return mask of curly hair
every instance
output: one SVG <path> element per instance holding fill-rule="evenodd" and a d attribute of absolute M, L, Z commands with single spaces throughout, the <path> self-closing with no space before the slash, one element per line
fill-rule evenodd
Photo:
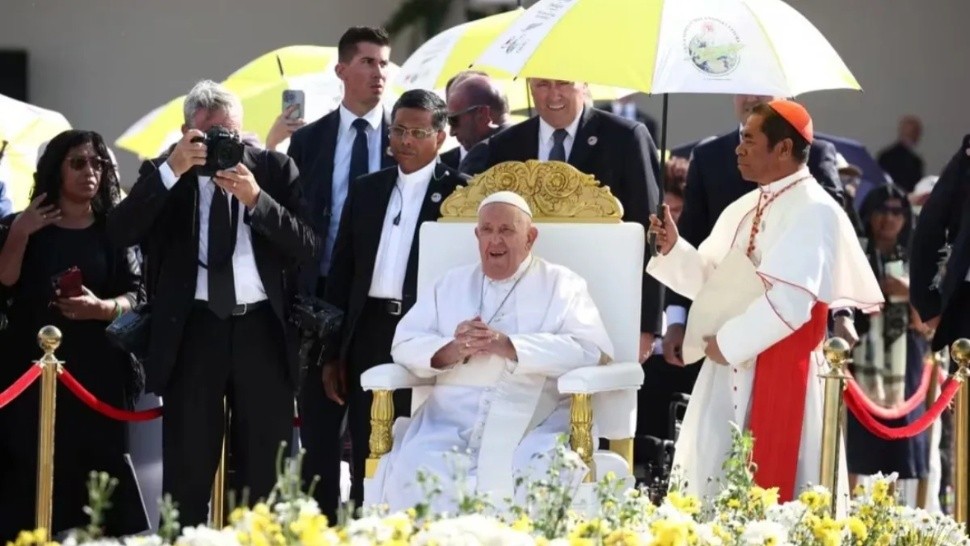
<path fill-rule="evenodd" d="M 72 130 L 62 132 L 49 141 L 39 160 L 34 177 L 34 185 L 30 197 L 31 201 L 38 196 L 46 193 L 45 204 L 58 204 L 63 186 L 61 174 L 62 165 L 71 149 L 91 143 L 99 157 L 114 166 L 114 162 L 102 136 L 94 131 Z M 96 219 L 103 220 L 109 211 L 120 202 L 120 185 L 116 168 L 106 168 L 102 171 L 96 196 L 92 200 L 92 209 Z"/>

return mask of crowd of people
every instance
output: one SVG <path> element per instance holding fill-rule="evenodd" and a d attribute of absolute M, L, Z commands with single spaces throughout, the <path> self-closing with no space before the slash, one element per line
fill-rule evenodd
<path fill-rule="evenodd" d="M 921 129 L 915 117 L 902 120 L 899 141 L 878 156 L 888 180 L 846 162 L 834 144 L 815 135 L 807 111 L 783 97 L 737 95 L 733 101 L 738 124 L 721 135 L 679 148 L 663 161 L 644 115 L 627 100 L 595 108 L 582 83 L 532 77 L 528 83 L 536 115 L 513 126 L 502 90 L 485 72 L 463 71 L 449 80 L 444 99 L 429 89 L 405 91 L 388 112 L 383 105 L 390 54 L 389 38 L 381 28 L 352 27 L 339 39 L 337 72 L 345 88 L 340 107 L 317 120 L 293 119 L 283 111 L 261 145 L 249 144 L 235 168 L 212 168 L 204 138 L 212 127 L 241 131 L 245 119 L 239 99 L 219 84 L 202 80 L 185 95 L 183 137 L 163 155 L 145 162 L 124 199 L 112 155 L 99 133 L 69 130 L 51 140 L 39 159 L 30 205 L 0 220 L 0 294 L 9 326 L 0 333 L 6 365 L 0 368 L 0 388 L 12 383 L 37 358 L 36 331 L 49 323 L 65 332 L 58 355 L 95 397 L 117 407 L 130 407 L 143 391 L 163 398 L 163 490 L 177 502 L 183 526 L 206 522 L 213 475 L 221 457 L 224 429 L 230 450 L 231 487 L 254 500 L 268 495 L 274 484 L 278 449 L 292 436 L 295 403 L 306 485 L 318 477 L 313 496 L 331 522 L 338 520 L 342 459 L 350 460 L 352 502 L 362 505 L 372 395 L 361 388 L 361 373 L 393 359 L 420 374 L 437 375 L 468 364 L 494 367 L 496 387 L 530 375 L 553 379 L 570 365 L 599 362 L 613 350 L 581 278 L 531 253 L 537 231 L 527 204 L 512 193 L 482 204 L 476 231 L 482 263 L 445 277 L 435 288 L 447 292 L 438 303 L 417 298 L 418 253 L 420 224 L 440 218 L 440 202 L 470 178 L 503 161 L 565 161 L 609 188 L 623 206 L 623 219 L 658 234 L 660 257 L 645 252 L 638 346 L 646 377 L 639 394 L 638 435 L 675 441 L 681 417 L 670 402 L 694 391 L 676 458 L 700 476 L 719 458 L 709 443 L 728 434 L 727 420 L 744 423 L 761 435 L 795 438 L 791 462 L 755 451 L 766 480 L 790 488 L 817 479 L 817 467 L 798 446 L 816 440 L 817 384 L 807 375 L 819 365 L 812 351 L 826 335 L 839 335 L 854 345 L 853 373 L 871 401 L 893 409 L 917 390 L 929 355 L 959 337 L 970 336 L 970 230 L 961 218 L 968 205 L 970 142 L 965 142 L 935 183 L 914 150 Z M 100 469 L 120 479 L 104 530 L 113 536 L 138 532 L 150 526 L 134 474 L 124 424 L 96 414 L 66 394 L 57 401 L 54 533 L 85 524 L 86 475 Z M 443 474 L 430 453 L 479 448 L 494 389 L 476 390 L 454 383 L 423 407 L 385 468 L 386 500 L 399 509 L 414 501 L 413 475 L 422 465 Z M 0 411 L 0 541 L 33 524 L 38 393 L 34 388 Z M 685 327 L 706 284 L 719 282 L 711 270 L 741 255 L 771 287 L 762 306 L 734 310 L 743 320 L 724 326 L 736 335 L 707 338 L 698 364 Z M 850 416 L 846 434 L 849 473 L 856 477 L 893 472 L 905 479 L 927 479 L 949 452 L 936 433 L 898 441 L 879 440 Z M 289 305 L 296 295 L 316 296 L 344 313 L 338 339 L 309 363 L 301 362 Z M 107 342 L 104 328 L 144 301 L 152 304 L 148 357 L 138 360 Z M 516 460 L 549 448 L 546 442 L 526 443 L 532 432 L 566 431 L 565 402 L 540 381 L 534 387 L 551 401 L 541 419 L 525 419 Z M 791 354 L 794 332 L 803 334 L 802 384 L 741 368 L 741 362 L 777 359 L 776 344 Z M 538 284 L 527 293 L 560 314 L 527 322 L 508 312 L 521 280 Z M 62 294 L 59 274 L 78 268 L 84 280 L 80 293 Z M 472 282 L 481 290 L 460 317 L 451 297 Z M 776 417 L 781 410 L 815 424 L 793 432 Z M 395 411 L 410 414 L 410 393 L 395 391 Z M 863 175 L 880 182 L 855 203 Z M 774 416 L 758 393 L 770 388 L 785 395 L 770 398 Z M 727 391 L 749 372 L 747 393 Z M 460 146 L 441 150 L 449 132 Z M 922 414 L 921 408 L 899 420 L 910 423 Z M 537 354 L 558 364 L 537 364 Z"/>

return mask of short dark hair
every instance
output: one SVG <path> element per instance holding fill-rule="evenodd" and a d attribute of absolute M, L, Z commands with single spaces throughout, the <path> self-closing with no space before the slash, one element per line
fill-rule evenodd
<path fill-rule="evenodd" d="M 440 131 L 444 130 L 447 119 L 447 108 L 445 103 L 437 94 L 432 91 L 420 89 L 415 89 L 404 92 L 394 104 L 391 115 L 393 121 L 396 117 L 397 111 L 401 108 L 419 109 L 430 112 L 432 116 L 432 127 L 436 130 Z"/>
<path fill-rule="evenodd" d="M 70 150 L 89 143 L 93 146 L 97 156 L 111 165 L 102 169 L 97 193 L 90 203 L 96 219 L 103 220 L 120 200 L 120 187 L 114 162 L 103 138 L 97 132 L 71 129 L 62 132 L 50 140 L 39 159 L 34 177 L 35 182 L 31 192 L 31 200 L 42 194 L 46 194 L 44 204 L 57 204 L 60 197 L 63 185 L 61 167 Z"/>
<path fill-rule="evenodd" d="M 350 62 L 356 54 L 358 44 L 363 42 L 375 44 L 382 47 L 390 45 L 390 39 L 388 33 L 382 27 L 377 27 L 355 26 L 350 28 L 343 34 L 338 43 L 338 58 L 339 62 L 344 63 Z"/>
<path fill-rule="evenodd" d="M 800 163 L 807 162 L 811 144 L 783 117 L 767 103 L 762 102 L 755 106 L 750 113 L 762 116 L 762 132 L 766 135 L 769 149 L 774 147 L 778 143 L 786 139 L 792 140 L 792 156 Z"/>

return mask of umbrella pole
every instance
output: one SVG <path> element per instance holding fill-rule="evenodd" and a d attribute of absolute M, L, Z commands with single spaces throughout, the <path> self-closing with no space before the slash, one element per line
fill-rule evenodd
<path fill-rule="evenodd" d="M 660 169 L 659 192 L 658 208 L 656 212 L 658 218 L 662 221 L 664 220 L 663 203 L 664 191 L 666 176 L 665 157 L 667 150 L 668 100 L 669 94 L 663 94 L 661 131 L 660 146 Z M 659 255 L 656 242 L 656 235 L 653 233 L 648 233 L 648 246 L 650 255 L 654 257 Z"/>

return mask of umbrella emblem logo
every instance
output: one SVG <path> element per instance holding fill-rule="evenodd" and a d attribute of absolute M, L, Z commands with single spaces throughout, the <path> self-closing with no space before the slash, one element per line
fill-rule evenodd
<path fill-rule="evenodd" d="M 685 50 L 692 64 L 701 71 L 712 76 L 726 76 L 735 70 L 741 61 L 740 51 L 744 47 L 738 35 L 732 27 L 715 18 L 700 18 L 692 21 L 686 26 L 683 37 Z"/>

